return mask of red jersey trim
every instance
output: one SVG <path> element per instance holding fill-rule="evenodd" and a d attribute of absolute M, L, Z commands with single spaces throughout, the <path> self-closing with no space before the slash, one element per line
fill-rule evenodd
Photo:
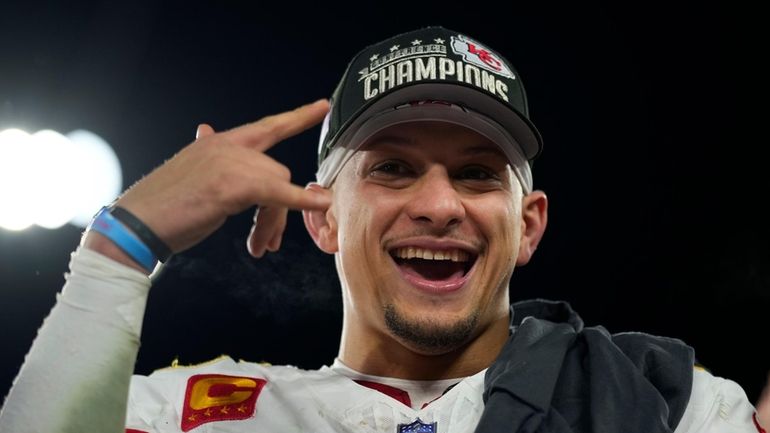
<path fill-rule="evenodd" d="M 380 392 L 391 397 L 392 398 L 411 408 L 411 400 L 408 392 L 395 387 L 380 383 L 362 380 L 354 380 L 358 384 Z"/>
<path fill-rule="evenodd" d="M 767 433 L 765 429 L 761 427 L 758 421 L 756 412 L 755 412 L 752 417 L 752 418 L 757 429 L 759 433 Z"/>

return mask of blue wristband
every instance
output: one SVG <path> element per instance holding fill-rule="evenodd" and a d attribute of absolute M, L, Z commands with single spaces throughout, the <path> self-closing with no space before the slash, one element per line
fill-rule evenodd
<path fill-rule="evenodd" d="M 98 232 L 110 239 L 111 241 L 145 269 L 151 272 L 154 270 L 157 260 L 151 250 L 132 233 L 119 221 L 110 214 L 108 207 L 103 207 L 97 214 L 88 229 Z"/>

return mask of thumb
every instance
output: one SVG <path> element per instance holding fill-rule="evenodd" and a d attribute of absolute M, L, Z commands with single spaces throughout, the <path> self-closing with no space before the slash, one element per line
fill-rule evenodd
<path fill-rule="evenodd" d="M 209 125 L 204 123 L 203 124 L 199 124 L 196 130 L 196 139 L 197 139 L 210 135 L 214 134 L 215 133 L 214 129 Z"/>

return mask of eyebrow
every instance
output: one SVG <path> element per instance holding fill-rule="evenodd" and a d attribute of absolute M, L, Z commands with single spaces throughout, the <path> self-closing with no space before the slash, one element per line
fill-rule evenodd
<path fill-rule="evenodd" d="M 363 148 L 371 148 L 375 146 L 386 144 L 402 146 L 405 145 L 415 145 L 414 140 L 406 137 L 394 135 L 382 135 L 374 138 L 364 144 Z"/>
<path fill-rule="evenodd" d="M 370 149 L 382 145 L 392 145 L 396 147 L 409 146 L 413 146 L 416 144 L 414 140 L 407 137 L 395 135 L 381 135 L 383 136 L 376 137 L 364 145 L 364 149 Z M 481 145 L 469 147 L 462 150 L 462 154 L 471 156 L 482 155 L 492 155 L 504 158 L 505 160 L 506 156 L 498 146 L 493 143 L 490 145 Z"/>
<path fill-rule="evenodd" d="M 486 146 L 476 146 L 464 149 L 462 152 L 465 155 L 478 155 L 489 154 L 501 157 L 505 159 L 506 157 L 500 148 L 495 144 L 494 147 Z"/>

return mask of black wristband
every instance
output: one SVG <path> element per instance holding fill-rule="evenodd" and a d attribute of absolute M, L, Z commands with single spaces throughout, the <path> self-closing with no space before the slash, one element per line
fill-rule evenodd
<path fill-rule="evenodd" d="M 138 218 L 127 210 L 118 206 L 114 206 L 110 208 L 110 214 L 134 232 L 134 233 L 150 250 L 157 257 L 159 261 L 164 262 L 173 254 L 168 246 L 146 225 Z"/>

